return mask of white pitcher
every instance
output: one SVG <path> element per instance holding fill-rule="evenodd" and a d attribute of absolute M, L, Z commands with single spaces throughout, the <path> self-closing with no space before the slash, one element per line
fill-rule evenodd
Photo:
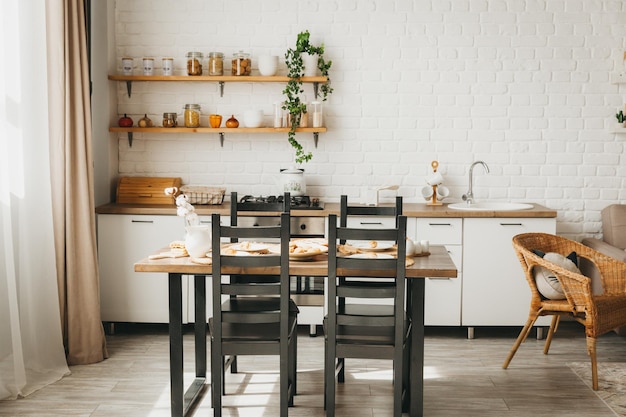
<path fill-rule="evenodd" d="M 210 226 L 206 225 L 195 225 L 193 226 L 186 226 L 186 230 L 185 247 L 190 256 L 196 258 L 202 258 L 207 256 L 207 254 L 211 249 L 211 239 Z"/>

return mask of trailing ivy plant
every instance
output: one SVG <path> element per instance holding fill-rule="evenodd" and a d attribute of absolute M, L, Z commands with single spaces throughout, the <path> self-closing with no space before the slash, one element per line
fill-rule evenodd
<path fill-rule="evenodd" d="M 318 56 L 317 66 L 323 76 L 327 77 L 327 81 L 320 85 L 319 90 L 321 93 L 322 101 L 326 101 L 328 97 L 333 91 L 328 76 L 332 61 L 326 62 L 323 56 L 324 52 L 324 45 L 318 46 L 311 45 L 310 40 L 310 32 L 307 30 L 298 34 L 295 48 L 289 48 L 285 55 L 285 62 L 287 66 L 289 80 L 283 92 L 286 98 L 282 108 L 288 112 L 290 116 L 290 129 L 288 133 L 288 141 L 295 150 L 295 160 L 297 163 L 308 162 L 313 157 L 311 152 L 305 153 L 302 146 L 296 139 L 296 130 L 300 123 L 302 114 L 307 112 L 306 105 L 301 99 L 301 94 L 304 92 L 301 79 L 304 75 L 304 65 L 302 57 L 303 52 Z"/>

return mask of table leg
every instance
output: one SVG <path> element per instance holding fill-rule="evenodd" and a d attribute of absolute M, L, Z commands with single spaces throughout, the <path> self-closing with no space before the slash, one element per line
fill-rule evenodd
<path fill-rule="evenodd" d="M 412 278 L 408 280 L 409 282 L 409 307 L 412 323 L 410 355 L 410 402 L 409 417 L 423 417 L 423 392 L 424 370 L 424 306 L 425 280 L 422 278 Z"/>
<path fill-rule="evenodd" d="M 183 395 L 184 391 L 183 370 L 183 351 L 182 328 L 182 274 L 178 273 L 168 273 L 169 285 L 169 333 L 170 355 L 170 383 L 171 417 L 183 417 Z"/>
<path fill-rule="evenodd" d="M 207 363 L 206 356 L 207 352 L 206 329 L 206 277 L 202 275 L 194 276 L 195 320 L 194 328 L 195 340 L 195 371 L 196 377 L 188 389 L 184 390 L 183 346 L 182 327 L 182 273 L 169 273 L 169 326 L 170 348 L 170 379 L 171 417 L 182 417 L 187 414 L 205 386 Z"/>
<path fill-rule="evenodd" d="M 206 320 L 207 316 L 206 311 L 206 275 L 195 275 L 194 278 L 195 322 L 194 326 L 195 334 L 195 352 L 196 374 L 196 378 L 202 378 L 206 379 L 207 371 L 207 324 Z"/>

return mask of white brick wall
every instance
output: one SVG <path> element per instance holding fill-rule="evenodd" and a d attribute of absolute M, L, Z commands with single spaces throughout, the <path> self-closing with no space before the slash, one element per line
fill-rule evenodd
<path fill-rule="evenodd" d="M 323 42 L 332 61 L 331 78 L 335 91 L 323 108 L 329 133 L 321 134 L 317 150 L 310 135 L 300 134 L 299 139 L 315 156 L 305 167 L 309 194 L 336 201 L 342 192 L 359 199 L 368 185 L 397 183 L 407 202 L 422 202 L 419 192 L 434 158 L 438 160 L 453 197 L 458 198 L 466 191 L 468 165 L 482 159 L 491 167 L 490 175 L 476 169 L 475 190 L 476 197 L 536 202 L 558 210 L 558 232 L 576 238 L 599 234 L 599 211 L 608 204 L 626 201 L 625 135 L 609 133 L 616 109 L 625 103 L 626 85 L 611 84 L 612 76 L 623 70 L 622 54 L 626 47 L 626 3 L 615 0 L 448 0 L 375 0 L 365 1 L 315 0 L 213 1 L 189 0 L 124 0 L 115 2 L 115 63 L 110 66 L 119 69 L 122 56 L 155 56 L 158 74 L 161 56 L 174 56 L 176 71 L 183 74 L 187 50 L 222 51 L 228 56 L 241 49 L 251 53 L 254 64 L 261 53 L 283 55 L 301 30 L 308 29 L 314 42 Z M 284 134 L 227 135 L 222 149 L 217 135 L 135 134 L 131 149 L 124 134 L 119 136 L 119 175 L 181 176 L 185 183 L 221 184 L 240 193 L 276 194 L 275 178 L 280 168 L 290 166 L 293 154 Z M 270 121 L 274 102 L 282 99 L 282 84 L 226 84 L 223 98 L 216 83 L 136 83 L 129 99 L 123 82 L 117 87 L 118 113 L 129 113 L 137 121 L 145 112 L 159 124 L 162 112 L 181 111 L 185 103 L 201 103 L 203 113 L 233 114 L 241 120 L 246 108 L 262 109 Z M 314 99 L 310 85 L 307 98 Z"/>

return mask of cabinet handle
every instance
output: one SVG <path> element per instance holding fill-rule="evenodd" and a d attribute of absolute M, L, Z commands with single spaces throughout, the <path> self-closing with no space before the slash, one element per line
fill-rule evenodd
<path fill-rule="evenodd" d="M 361 225 L 382 225 L 382 222 L 360 222 Z"/>
<path fill-rule="evenodd" d="M 427 277 L 427 279 L 432 280 L 449 280 L 452 278 L 442 277 Z"/>
<path fill-rule="evenodd" d="M 429 223 L 429 226 L 452 226 L 452 224 L 448 223 Z"/>
<path fill-rule="evenodd" d="M 155 222 L 151 220 L 131 220 L 131 223 L 147 223 L 151 224 Z"/>
<path fill-rule="evenodd" d="M 207 221 L 201 220 L 200 223 L 205 224 L 211 224 L 211 221 L 209 220 Z"/>
<path fill-rule="evenodd" d="M 523 224 L 521 223 L 500 223 L 501 226 L 523 226 Z"/>

